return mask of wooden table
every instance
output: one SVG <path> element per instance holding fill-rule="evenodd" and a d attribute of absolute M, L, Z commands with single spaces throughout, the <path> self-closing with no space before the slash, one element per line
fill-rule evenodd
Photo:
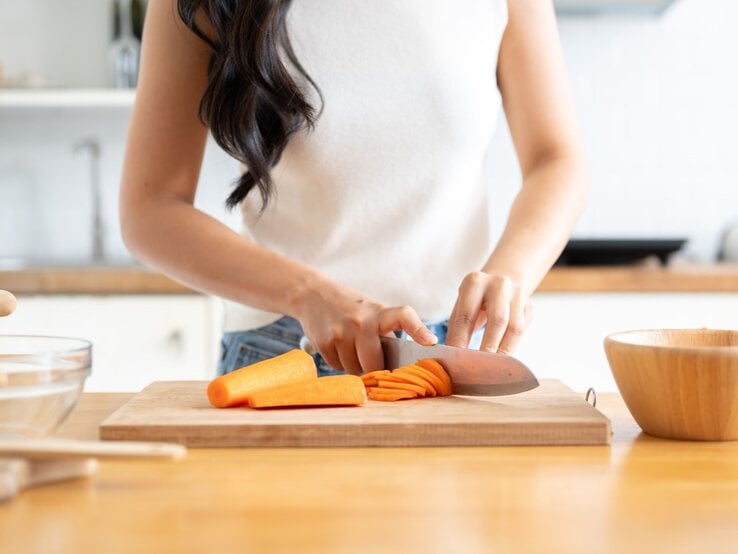
<path fill-rule="evenodd" d="M 0 508 L 0 553 L 23 553 L 258 552 L 319 553 L 412 552 L 453 554 L 507 552 L 576 553 L 701 552 L 712 554 L 738 552 L 738 443 L 694 443 L 658 440 L 641 434 L 617 395 L 601 395 L 599 408 L 612 419 L 614 434 L 612 447 L 389 448 L 361 449 L 193 449 L 182 463 L 103 461 L 93 480 L 70 482 L 27 491 Z M 99 422 L 131 396 L 124 394 L 87 394 L 59 435 L 95 439 Z"/>

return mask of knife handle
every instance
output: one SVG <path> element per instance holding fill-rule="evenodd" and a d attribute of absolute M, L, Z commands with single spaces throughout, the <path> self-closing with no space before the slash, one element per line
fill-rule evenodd
<path fill-rule="evenodd" d="M 310 340 L 304 335 L 300 338 L 299 345 L 300 349 L 312 356 L 318 353 L 313 346 Z"/>

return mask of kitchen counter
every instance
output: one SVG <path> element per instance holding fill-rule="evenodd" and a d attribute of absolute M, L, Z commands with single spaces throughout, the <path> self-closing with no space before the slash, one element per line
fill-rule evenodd
<path fill-rule="evenodd" d="M 738 292 L 738 264 L 720 264 L 698 265 L 685 264 L 671 267 L 629 266 L 595 267 L 554 267 L 546 276 L 538 289 L 539 292 Z"/>
<path fill-rule="evenodd" d="M 558 267 L 551 270 L 539 287 L 538 292 L 738 292 L 738 264 L 728 265 L 711 264 L 707 265 L 685 265 L 666 268 L 635 266 L 595 267 Z M 138 267 L 91 267 L 87 268 L 42 268 L 0 271 L 0 289 L 10 290 L 16 294 L 193 294 L 191 289 L 157 272 Z"/>
<path fill-rule="evenodd" d="M 738 542 L 738 443 L 701 443 L 658 440 L 641 434 L 617 394 L 600 395 L 600 409 L 612 420 L 614 433 L 611 447 L 381 448 L 320 449 L 192 449 L 183 462 L 104 461 L 93 480 L 68 482 L 27 491 L 0 508 L 0 533 L 3 553 L 256 552 L 335 553 L 396 552 L 450 553 L 527 552 L 566 553 L 685 552 L 734 553 Z M 87 394 L 58 435 L 79 438 L 96 438 L 98 423 L 129 398 L 128 394 Z"/>
<path fill-rule="evenodd" d="M 0 289 L 8 290 L 17 295 L 50 294 L 195 294 L 193 290 L 177 282 L 158 272 L 141 267 L 89 266 L 91 267 L 43 267 L 28 269 L 0 271 Z"/>

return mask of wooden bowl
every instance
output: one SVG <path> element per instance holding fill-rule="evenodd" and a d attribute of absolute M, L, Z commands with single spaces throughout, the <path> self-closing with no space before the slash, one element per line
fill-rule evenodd
<path fill-rule="evenodd" d="M 646 433 L 663 438 L 718 441 L 723 440 L 738 440 L 738 331 L 699 329 L 683 330 L 642 330 L 617 333 L 606 337 L 604 344 L 607 358 L 619 390 L 628 408 L 638 424 Z"/>

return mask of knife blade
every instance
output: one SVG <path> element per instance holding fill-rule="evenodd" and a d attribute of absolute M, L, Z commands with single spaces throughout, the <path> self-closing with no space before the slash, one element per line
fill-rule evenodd
<path fill-rule="evenodd" d="M 386 369 L 395 369 L 404 365 L 414 364 L 420 358 L 432 358 L 441 363 L 451 378 L 453 394 L 472 396 L 499 396 L 520 393 L 536 388 L 539 384 L 531 370 L 520 361 L 508 355 L 480 351 L 443 345 L 423 346 L 411 340 L 380 336 Z"/>

